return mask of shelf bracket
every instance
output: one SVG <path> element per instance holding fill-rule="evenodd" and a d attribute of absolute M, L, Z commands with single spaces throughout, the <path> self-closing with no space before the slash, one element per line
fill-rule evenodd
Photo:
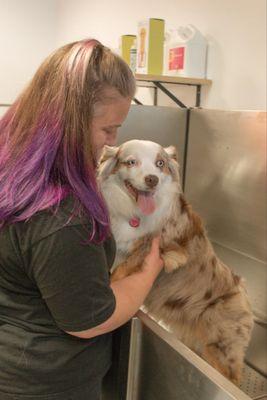
<path fill-rule="evenodd" d="M 184 108 L 189 108 L 183 103 L 174 95 L 166 88 L 159 82 L 157 81 L 153 81 L 153 84 L 163 92 L 175 102 L 179 107 Z"/>
<path fill-rule="evenodd" d="M 158 90 L 161 90 L 165 94 L 181 108 L 187 109 L 192 106 L 187 106 L 175 95 L 162 84 L 171 84 L 180 85 L 193 86 L 196 88 L 195 97 L 195 107 L 200 107 L 201 103 L 201 91 L 203 83 L 196 79 L 192 79 L 188 78 L 181 78 L 180 77 L 181 81 L 173 81 L 174 77 L 170 77 L 170 81 L 166 80 L 156 79 L 159 77 L 154 76 L 146 80 L 143 75 L 140 75 L 142 79 L 138 79 L 139 74 L 135 77 L 141 82 L 145 81 L 149 83 L 153 84 L 153 86 L 146 86 L 142 85 L 141 87 L 145 87 L 150 88 L 154 90 L 153 103 L 154 107 L 158 105 Z M 143 105 L 138 99 L 134 98 L 133 100 L 136 104 Z M 210 83 L 207 79 L 205 82 Z"/>
<path fill-rule="evenodd" d="M 143 105 L 143 103 L 142 103 L 135 97 L 131 100 L 133 100 L 135 104 L 139 105 Z"/>

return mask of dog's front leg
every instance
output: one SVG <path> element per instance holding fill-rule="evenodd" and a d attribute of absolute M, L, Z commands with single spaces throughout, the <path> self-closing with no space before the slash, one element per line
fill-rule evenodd
<path fill-rule="evenodd" d="M 139 267 L 135 264 L 131 264 L 128 260 L 118 265 L 114 271 L 112 273 L 111 278 L 111 282 L 114 282 L 118 280 L 122 279 L 140 270 L 142 268 L 140 267 Z"/>
<path fill-rule="evenodd" d="M 182 247 L 178 244 L 174 242 L 166 246 L 162 251 L 161 255 L 164 262 L 164 268 L 167 273 L 169 273 L 173 271 L 186 264 L 186 263 L 188 259 L 188 254 L 185 248 Z"/>
<path fill-rule="evenodd" d="M 113 282 L 128 276 L 141 270 L 143 266 L 144 259 L 148 254 L 151 248 L 152 236 L 148 235 L 138 240 L 134 243 L 130 254 L 126 260 L 117 266 L 111 276 L 111 281 Z"/>

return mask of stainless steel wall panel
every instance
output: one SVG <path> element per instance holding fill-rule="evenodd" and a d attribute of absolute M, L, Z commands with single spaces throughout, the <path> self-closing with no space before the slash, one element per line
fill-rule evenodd
<path fill-rule="evenodd" d="M 267 292 L 266 288 L 267 280 L 267 272 L 266 263 L 262 262 L 238 252 L 216 243 L 213 243 L 214 250 L 221 260 L 233 269 L 235 273 L 245 278 L 246 286 L 250 300 L 255 316 L 267 324 Z M 266 358 L 267 356 L 267 348 L 266 350 Z"/>
<path fill-rule="evenodd" d="M 266 113 L 253 111 L 227 111 L 191 109 L 187 162 L 185 192 L 188 199 L 206 222 L 210 237 L 217 242 L 260 260 L 267 260 L 267 223 L 266 152 Z"/>
<path fill-rule="evenodd" d="M 264 323 L 262 327 L 256 324 L 246 358 L 248 363 L 266 376 L 267 372 L 267 366 L 266 362 L 267 350 L 263 343 L 266 336 L 267 306 L 267 295 L 266 291 L 267 277 L 267 268 L 266 264 L 267 254 L 267 192 L 266 169 L 266 112 L 244 111 L 192 110 L 191 114 L 187 153 L 187 161 L 185 185 L 185 193 L 188 200 L 204 219 L 209 236 L 213 243 L 217 255 L 237 273 L 245 278 L 249 296 L 256 319 Z"/>

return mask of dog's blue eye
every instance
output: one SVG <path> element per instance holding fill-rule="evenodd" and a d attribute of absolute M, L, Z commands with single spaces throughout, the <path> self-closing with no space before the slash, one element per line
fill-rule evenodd
<path fill-rule="evenodd" d="M 126 162 L 128 166 L 134 166 L 136 164 L 136 160 L 132 159 L 128 160 L 126 161 L 128 162 Z"/>
<path fill-rule="evenodd" d="M 163 160 L 159 160 L 156 162 L 156 166 L 162 168 L 165 164 Z"/>

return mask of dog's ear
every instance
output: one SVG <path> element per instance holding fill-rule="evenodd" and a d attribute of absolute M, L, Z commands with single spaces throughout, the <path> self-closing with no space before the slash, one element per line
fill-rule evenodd
<path fill-rule="evenodd" d="M 165 151 L 171 159 L 174 159 L 177 163 L 178 161 L 178 154 L 176 149 L 175 146 L 171 145 L 171 146 L 164 148 Z"/>
<path fill-rule="evenodd" d="M 171 146 L 164 148 L 165 152 L 168 154 L 169 162 L 169 167 L 170 171 L 174 178 L 174 179 L 179 180 L 179 169 L 178 158 L 178 154 L 175 146 Z"/>
<path fill-rule="evenodd" d="M 98 170 L 98 174 L 102 179 L 106 179 L 110 174 L 112 170 L 115 166 L 118 160 L 117 156 L 119 151 L 119 147 L 105 145 L 99 161 Z"/>

